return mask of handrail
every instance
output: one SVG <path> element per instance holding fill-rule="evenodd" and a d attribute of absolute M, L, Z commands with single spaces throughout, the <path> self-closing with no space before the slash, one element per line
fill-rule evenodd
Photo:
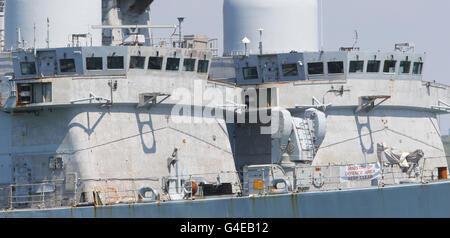
<path fill-rule="evenodd" d="M 329 165 L 327 166 L 311 166 L 311 175 L 300 178 L 296 178 L 291 180 L 283 178 L 272 178 L 270 184 L 264 184 L 263 193 L 259 195 L 302 192 L 291 186 L 295 184 L 309 184 L 311 189 L 306 191 L 334 191 L 354 188 L 373 187 L 380 187 L 398 185 L 402 182 L 411 178 L 406 173 L 396 170 L 395 166 L 384 167 L 380 168 L 380 177 L 376 185 L 367 185 L 371 181 L 363 181 L 348 183 L 342 182 L 340 176 L 328 176 L 328 174 L 342 166 L 349 166 L 347 165 Z M 30 208 L 41 207 L 56 207 L 69 206 L 81 204 L 78 200 L 74 199 L 67 201 L 67 197 L 62 196 L 67 193 L 64 189 L 64 180 L 56 180 L 39 183 L 29 184 L 18 184 L 0 185 L 0 209 Z M 157 182 L 165 181 L 168 178 L 173 178 L 173 176 L 166 176 L 156 180 L 148 180 L 149 185 L 139 188 L 117 189 L 115 187 L 99 189 L 94 188 L 90 189 L 83 189 L 82 193 L 90 195 L 92 192 L 96 192 L 104 205 L 111 205 L 119 203 L 154 202 L 162 200 L 171 200 L 164 197 L 165 185 Z M 211 178 L 215 177 L 224 182 L 231 183 L 233 191 L 233 195 L 227 196 L 242 196 L 244 190 L 248 189 L 251 182 L 249 179 L 245 179 L 243 171 L 223 171 L 216 173 L 201 173 L 185 175 L 180 175 L 179 179 L 185 180 L 185 182 L 193 181 L 204 178 L 208 176 Z M 437 168 L 420 171 L 421 175 L 411 182 L 424 183 L 432 182 L 438 180 Z M 320 189 L 316 189 L 312 186 L 314 177 L 313 176 L 313 171 L 320 169 L 324 174 L 323 179 L 324 185 Z M 204 195 L 200 193 L 194 195 L 190 189 L 191 193 L 183 199 L 189 199 L 204 198 Z M 50 185 L 52 189 L 48 190 L 44 189 L 31 191 L 38 186 L 46 186 Z M 284 189 L 274 189 L 278 183 L 285 183 Z M 152 192 L 152 198 L 146 198 L 144 192 Z M 427 160 L 442 158 L 443 157 L 428 157 L 423 161 Z M 81 191 L 73 191 L 73 198 L 77 195 Z M 183 183 L 178 191 L 184 191 Z M 235 182 L 237 178 L 244 178 L 242 181 Z M 7 201 L 7 204 L 1 204 L 2 200 Z M 225 177 L 230 174 L 233 177 Z"/>

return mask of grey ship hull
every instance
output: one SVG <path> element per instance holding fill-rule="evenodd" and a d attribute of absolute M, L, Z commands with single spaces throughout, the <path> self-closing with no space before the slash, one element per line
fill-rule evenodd
<path fill-rule="evenodd" d="M 176 202 L 123 204 L 108 206 L 46 209 L 36 210 L 16 210 L 8 212 L 1 212 L 0 217 L 9 218 L 135 218 L 267 218 L 381 218 L 437 218 L 450 217 L 450 203 L 448 199 L 450 195 L 450 181 L 427 184 L 402 185 L 379 188 L 358 189 L 342 191 L 315 192 L 257 197 L 232 198 L 226 197 L 212 199 Z"/>

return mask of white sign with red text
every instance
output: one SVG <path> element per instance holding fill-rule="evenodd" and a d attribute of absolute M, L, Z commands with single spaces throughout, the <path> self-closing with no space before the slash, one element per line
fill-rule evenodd
<path fill-rule="evenodd" d="M 341 182 L 346 182 L 361 181 L 372 180 L 380 177 L 381 173 L 380 171 L 380 167 L 378 163 L 372 163 L 370 164 L 351 165 L 345 166 L 341 166 L 340 171 L 340 178 Z"/>

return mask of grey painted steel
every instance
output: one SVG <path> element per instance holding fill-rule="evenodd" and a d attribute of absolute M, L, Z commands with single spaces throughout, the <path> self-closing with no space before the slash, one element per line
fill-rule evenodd
<path fill-rule="evenodd" d="M 422 66 L 426 55 L 409 52 L 368 52 L 350 51 L 252 55 L 213 59 L 211 49 L 188 49 L 140 46 L 116 46 L 122 38 L 133 35 L 131 30 L 104 30 L 103 42 L 111 47 L 77 47 L 34 49 L 19 49 L 3 57 L 0 66 L 1 73 L 13 65 L 14 74 L 5 76 L 0 83 L 0 103 L 6 113 L 0 113 L 0 208 L 11 210 L 0 212 L 0 217 L 304 217 L 450 217 L 450 182 L 442 182 L 448 167 L 438 127 L 437 113 L 447 113 L 450 100 L 450 87 L 422 81 Z M 281 108 L 295 120 L 299 136 L 289 137 L 292 129 L 284 131 L 279 143 L 269 134 L 261 135 L 262 124 L 238 123 L 204 113 L 231 105 L 230 111 L 217 113 L 245 114 L 267 108 Z M 103 6 L 103 22 L 107 25 L 150 25 L 148 1 L 136 8 L 133 1 L 113 1 Z M 388 166 L 379 155 L 380 142 L 406 152 L 420 150 L 426 154 L 417 173 L 410 175 L 397 166 Z M 233 194 L 251 195 L 242 197 L 208 197 L 191 201 L 186 189 L 191 182 L 214 184 L 232 184 Z M 380 163 L 380 178 L 359 180 L 341 181 L 349 166 Z M 137 203 L 137 191 L 153 190 L 153 199 L 167 202 Z M 193 100 L 180 101 L 175 89 L 182 89 L 193 93 Z M 245 172 L 241 177 L 242 168 L 271 168 L 271 172 L 259 169 L 251 179 Z M 206 105 L 208 89 L 224 101 Z M 304 119 L 310 110 L 322 110 L 319 121 Z M 288 191 L 307 191 L 309 192 L 258 197 L 253 195 Z M 373 61 L 368 71 L 369 60 L 387 64 L 374 73 Z M 151 56 L 162 58 L 161 69 L 156 70 L 158 63 L 149 60 Z M 177 121 L 181 106 L 188 123 Z M 363 61 L 363 68 L 350 69 L 354 61 Z M 233 110 L 248 102 L 250 111 Z M 258 98 L 254 89 L 272 92 Z M 369 98 L 388 99 L 378 106 Z M 273 169 L 281 157 L 279 172 Z M 95 207 L 88 204 L 117 204 Z M 150 35 L 147 29 L 135 33 Z M 368 112 L 358 109 L 368 104 Z M 142 193 L 140 202 L 148 201 Z M 213 119 L 210 124 L 201 119 Z M 229 89 L 237 94 L 227 95 Z M 305 153 L 299 156 L 300 146 Z"/>
<path fill-rule="evenodd" d="M 41 218 L 211 218 L 217 217 L 225 218 L 324 218 L 450 218 L 450 204 L 447 200 L 450 196 L 450 181 L 423 185 L 407 185 L 378 188 L 325 192 L 317 192 L 257 197 L 231 198 L 222 198 L 203 200 L 140 204 L 128 204 L 98 207 L 60 208 L 54 209 L 14 211 L 8 212 L 0 212 L 0 217 L 7 218 L 22 218 L 26 217 Z"/>

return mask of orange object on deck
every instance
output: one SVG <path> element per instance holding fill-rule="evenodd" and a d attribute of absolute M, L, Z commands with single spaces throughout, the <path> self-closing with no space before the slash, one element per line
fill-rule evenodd
<path fill-rule="evenodd" d="M 447 167 L 440 167 L 442 168 L 438 168 L 438 179 L 448 179 L 448 176 Z"/>

